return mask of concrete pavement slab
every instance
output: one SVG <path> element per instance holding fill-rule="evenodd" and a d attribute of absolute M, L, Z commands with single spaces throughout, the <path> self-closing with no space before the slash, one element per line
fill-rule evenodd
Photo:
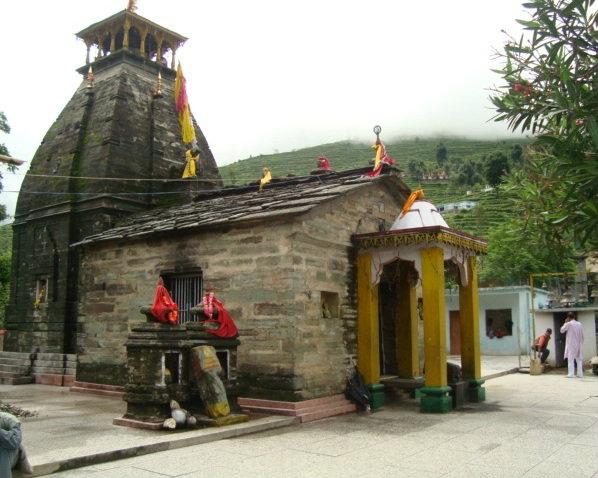
<path fill-rule="evenodd" d="M 38 417 L 24 420 L 25 441 L 38 472 L 50 472 L 61 466 L 93 466 L 55 474 L 60 477 L 167 476 L 286 477 L 416 476 L 520 476 L 544 471 L 544 463 L 563 463 L 577 449 L 584 458 L 570 468 L 574 473 L 560 476 L 591 476 L 598 471 L 598 467 L 592 457 L 598 456 L 598 377 L 587 375 L 582 379 L 565 379 L 557 372 L 538 376 L 513 374 L 486 381 L 488 401 L 480 404 L 468 404 L 465 409 L 444 415 L 420 414 L 417 401 L 398 396 L 390 400 L 382 411 L 372 414 L 354 414 L 236 437 L 225 435 L 198 438 L 190 431 L 175 432 L 139 430 L 112 426 L 111 419 L 124 413 L 124 402 L 113 398 L 76 394 L 60 388 L 40 385 L 0 386 L 1 398 L 23 408 L 39 411 Z M 484 369 L 487 373 L 493 367 L 516 365 L 517 357 L 506 357 Z M 126 459 L 100 463 L 96 462 L 120 458 Z M 552 466 L 547 476 L 560 467 Z M 266 426 L 275 423 L 264 418 Z"/>
<path fill-rule="evenodd" d="M 166 476 L 189 477 L 225 476 L 230 477 L 344 477 L 384 476 L 451 477 L 524 477 L 544 476 L 590 477 L 598 473 L 598 415 L 592 403 L 598 389 L 598 377 L 581 380 L 566 380 L 557 374 L 535 376 L 512 374 L 488 381 L 488 402 L 469 405 L 466 409 L 443 415 L 422 415 L 413 404 L 388 404 L 383 413 L 357 414 L 224 440 L 214 443 L 154 454 L 122 461 L 123 475 L 116 474 L 117 468 L 102 470 L 92 467 L 89 475 L 71 475 L 102 478 L 127 475 L 133 468 Z M 542 407 L 543 400 L 550 400 L 551 408 Z M 220 463 L 213 458 L 219 455 L 226 457 Z M 532 401 L 526 398 L 528 390 L 534 396 Z M 58 478 L 70 475 L 58 472 Z"/>

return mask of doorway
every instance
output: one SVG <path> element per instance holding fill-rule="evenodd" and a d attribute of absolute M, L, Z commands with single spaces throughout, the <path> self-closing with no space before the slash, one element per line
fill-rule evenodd
<path fill-rule="evenodd" d="M 560 331 L 561 327 L 564 325 L 567 313 L 563 312 L 553 313 L 554 322 L 553 329 L 555 348 L 555 363 L 556 367 L 564 367 L 567 365 L 564 356 L 566 334 L 562 334 Z"/>
<path fill-rule="evenodd" d="M 381 375 L 397 375 L 397 361 L 396 338 L 396 323 L 398 286 L 397 282 L 398 268 L 398 260 L 384 266 L 383 272 L 379 286 L 379 318 L 380 356 L 380 369 Z"/>
<path fill-rule="evenodd" d="M 450 355 L 461 355 L 461 347 L 460 324 L 460 311 L 450 311 L 449 314 L 450 336 Z"/>

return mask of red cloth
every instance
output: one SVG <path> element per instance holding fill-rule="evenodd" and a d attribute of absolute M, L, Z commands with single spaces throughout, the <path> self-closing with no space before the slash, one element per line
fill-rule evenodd
<path fill-rule="evenodd" d="M 236 337 L 238 334 L 238 330 L 234 322 L 220 301 L 216 298 L 212 296 L 211 301 L 212 308 L 218 311 L 216 319 L 209 318 L 202 322 L 207 323 L 213 323 L 219 325 L 218 329 L 207 329 L 205 330 L 216 336 L 223 338 L 227 338 Z M 204 314 L 209 317 L 211 317 L 211 313 L 204 310 Z"/>
<path fill-rule="evenodd" d="M 390 165 L 394 165 L 396 163 L 394 159 L 393 158 L 389 156 L 383 143 L 381 141 L 380 143 L 381 148 L 381 153 L 380 160 L 381 158 L 381 163 Z"/>
<path fill-rule="evenodd" d="M 320 156 L 318 159 L 318 169 L 329 171 L 331 171 L 331 167 L 328 158 L 324 156 Z"/>
<path fill-rule="evenodd" d="M 371 171 L 361 176 L 365 177 L 375 177 L 379 176 L 382 170 L 384 164 L 393 165 L 396 163 L 394 159 L 389 156 L 383 143 L 379 141 L 375 146 L 381 148 L 380 155 L 380 161 L 377 166 L 375 165 L 374 169 Z"/>
<path fill-rule="evenodd" d="M 157 286 L 155 296 L 151 310 L 152 315 L 156 318 L 158 322 L 174 325 L 178 324 L 178 306 L 172 299 L 167 289 L 164 287 L 162 279 L 160 279 Z"/>

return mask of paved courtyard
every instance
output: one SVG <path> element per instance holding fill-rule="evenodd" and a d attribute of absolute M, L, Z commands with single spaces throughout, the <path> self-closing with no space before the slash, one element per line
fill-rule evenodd
<path fill-rule="evenodd" d="M 415 401 L 398 397 L 382 411 L 372 414 L 355 414 L 173 450 L 71 470 L 52 475 L 58 477 L 91 477 L 95 478 L 222 477 L 285 477 L 452 477 L 598 477 L 598 376 L 586 375 L 584 379 L 567 379 L 562 373 L 555 372 L 545 375 L 510 374 L 487 381 L 487 401 L 482 404 L 472 404 L 463 410 L 444 415 L 421 415 Z"/>

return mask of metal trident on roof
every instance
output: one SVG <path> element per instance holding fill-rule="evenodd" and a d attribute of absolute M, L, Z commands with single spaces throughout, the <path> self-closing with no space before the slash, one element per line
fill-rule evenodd
<path fill-rule="evenodd" d="M 377 143 L 379 143 L 380 139 L 379 138 L 380 133 L 382 129 L 381 126 L 377 125 L 375 127 L 374 125 L 373 131 L 376 135 L 377 139 Z"/>

